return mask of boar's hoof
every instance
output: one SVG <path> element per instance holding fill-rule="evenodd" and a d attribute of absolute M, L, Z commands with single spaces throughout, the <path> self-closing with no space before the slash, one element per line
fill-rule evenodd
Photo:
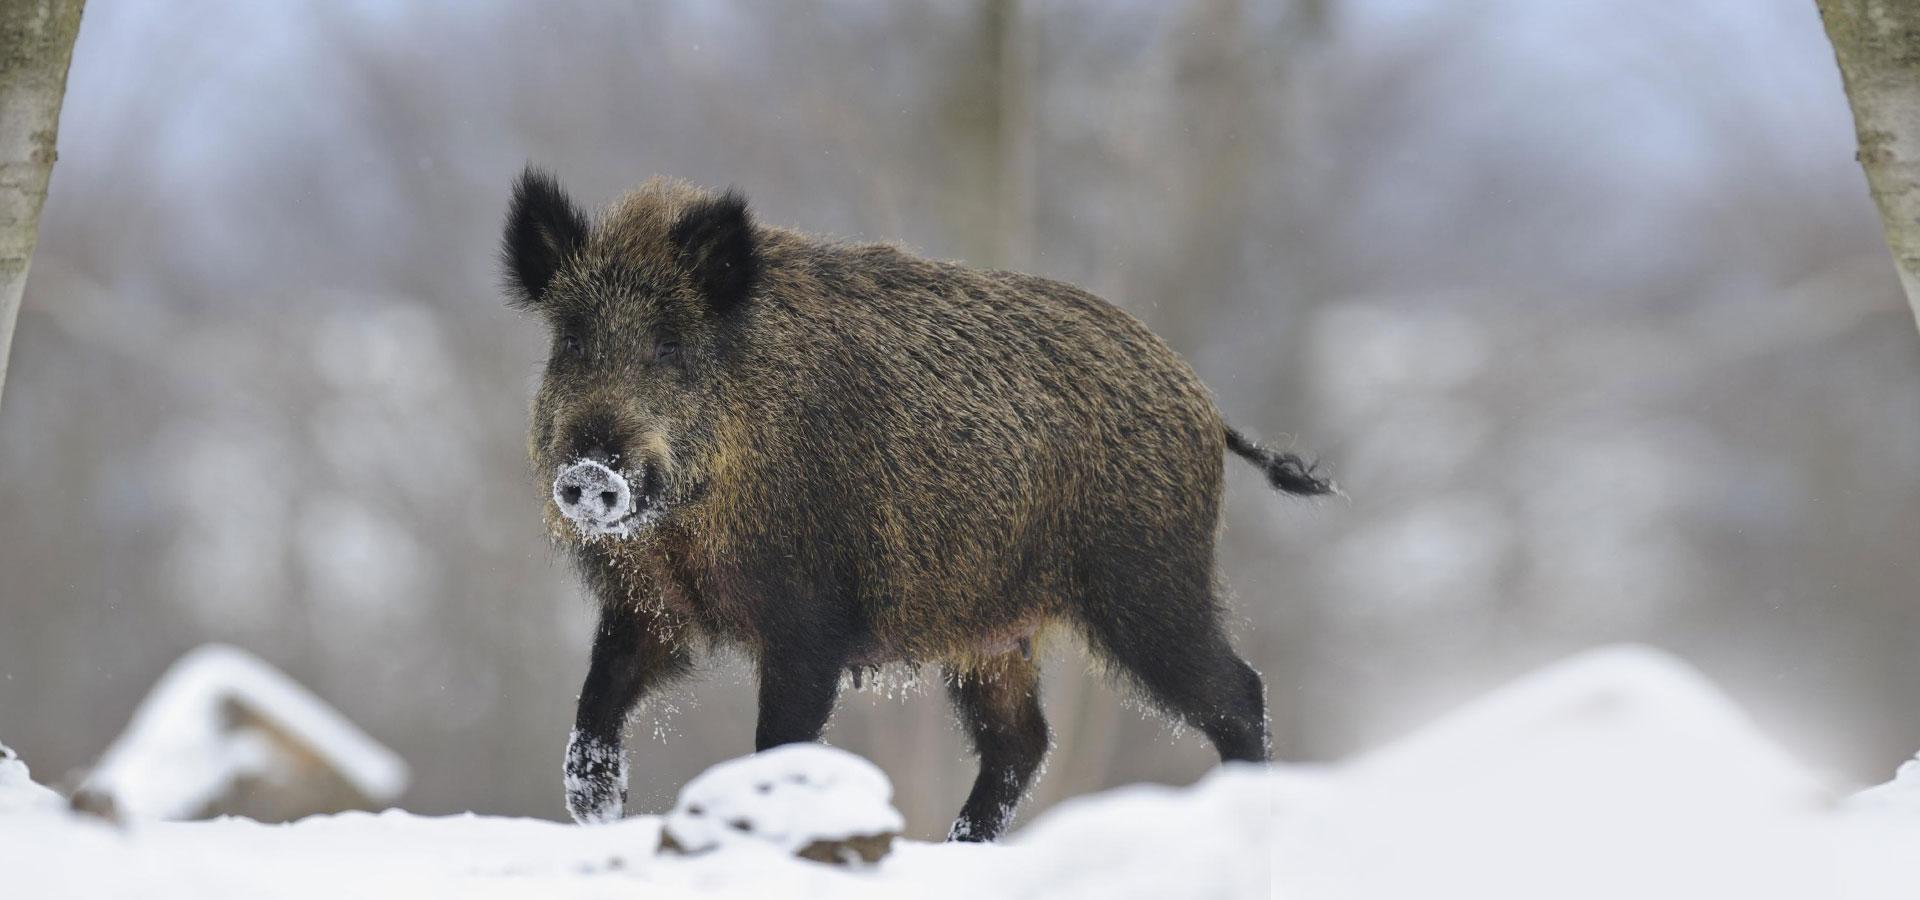
<path fill-rule="evenodd" d="M 562 514 L 585 534 L 625 533 L 627 521 L 634 511 L 635 501 L 629 483 L 621 474 L 594 460 L 580 460 L 562 468 L 556 477 L 553 489 L 553 498 Z"/>
<path fill-rule="evenodd" d="M 580 824 L 597 824 L 616 821 L 621 818 L 627 791 L 628 772 L 624 754 L 618 744 L 583 734 L 576 729 L 570 736 L 564 769 L 564 779 L 566 804 L 571 817 Z"/>

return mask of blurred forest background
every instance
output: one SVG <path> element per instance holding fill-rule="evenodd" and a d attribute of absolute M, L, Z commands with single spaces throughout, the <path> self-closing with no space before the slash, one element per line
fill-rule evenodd
<path fill-rule="evenodd" d="M 603 203 L 655 172 L 744 189 L 764 220 L 1073 281 L 1138 314 L 1195 364 L 1233 422 L 1328 461 L 1352 499 L 1312 505 L 1269 493 L 1248 467 L 1232 465 L 1221 563 L 1243 652 L 1266 674 L 1280 758 L 1331 760 L 1391 738 L 1521 670 L 1595 643 L 1638 639 L 1679 651 L 1726 685 L 1790 748 L 1839 774 L 1877 781 L 1920 746 L 1920 464 L 1920 348 L 1858 167 L 1838 72 L 1811 0 L 1274 0 L 555 4 L 91 2 L 74 57 L 56 167 L 0 420 L 0 733 L 47 778 L 85 765 L 105 747 L 165 665 L 201 641 L 229 640 L 282 666 L 412 763 L 411 809 L 564 816 L 559 769 L 591 626 L 590 610 L 540 533 L 540 486 L 524 461 L 526 411 L 545 345 L 538 326 L 504 309 L 494 256 L 510 178 L 529 159 L 554 168 L 584 202 Z M 1046 700 L 1058 741 L 1029 812 L 1119 782 L 1192 780 L 1214 761 L 1203 739 L 1169 732 L 1066 657 L 1052 660 Z M 938 689 L 848 696 L 827 737 L 886 768 L 916 834 L 942 834 L 972 775 Z M 685 778 L 752 747 L 752 690 L 746 667 L 722 661 L 635 720 L 633 810 L 662 810 Z"/>

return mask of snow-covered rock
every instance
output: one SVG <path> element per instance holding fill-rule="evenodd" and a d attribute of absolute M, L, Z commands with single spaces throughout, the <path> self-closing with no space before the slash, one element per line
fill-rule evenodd
<path fill-rule="evenodd" d="M 901 814 L 891 806 L 891 783 L 875 765 L 857 755 L 821 744 L 802 743 L 782 746 L 716 765 L 684 785 L 673 811 L 665 818 L 660 847 L 664 853 L 698 854 L 740 845 L 775 847 L 787 853 L 822 862 L 874 862 L 886 855 L 905 825 Z"/>
<path fill-rule="evenodd" d="M 303 687 L 258 658 L 231 646 L 208 644 L 189 652 L 167 670 L 135 713 L 126 731 L 116 740 L 76 793 L 76 805 L 129 818 L 182 819 L 229 813 L 288 819 L 306 814 L 388 803 L 397 798 L 409 779 L 405 763 Z"/>
<path fill-rule="evenodd" d="M 64 808 L 66 802 L 58 793 L 33 781 L 27 766 L 10 747 L 0 743 L 0 815 L 58 810 Z"/>

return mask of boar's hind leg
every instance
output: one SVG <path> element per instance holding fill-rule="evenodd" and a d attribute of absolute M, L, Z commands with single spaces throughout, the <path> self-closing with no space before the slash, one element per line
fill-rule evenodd
<path fill-rule="evenodd" d="M 1234 653 L 1221 624 L 1207 571 L 1193 566 L 1189 578 L 1169 575 L 1136 559 L 1108 570 L 1088 598 L 1084 626 L 1095 647 L 1132 679 L 1155 704 L 1206 734 L 1223 761 L 1267 761 L 1269 751 L 1263 684 L 1258 674 Z"/>
<path fill-rule="evenodd" d="M 974 668 L 948 672 L 948 692 L 979 757 L 980 767 L 976 782 L 949 834 L 949 841 L 992 841 L 1005 829 L 1049 747 L 1049 734 L 1039 701 L 1038 669 L 1018 651 L 996 657 Z"/>
<path fill-rule="evenodd" d="M 564 770 L 567 807 L 574 820 L 584 823 L 610 821 L 621 817 L 626 794 L 626 765 L 621 743 L 628 714 L 646 691 L 687 670 L 689 660 L 678 646 L 666 639 L 653 617 L 610 607 L 603 612 L 594 640 L 589 671 L 580 692 L 574 730 L 570 738 Z"/>

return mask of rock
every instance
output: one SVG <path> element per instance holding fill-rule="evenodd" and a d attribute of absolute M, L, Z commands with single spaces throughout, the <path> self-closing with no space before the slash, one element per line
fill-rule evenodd
<path fill-rule="evenodd" d="M 901 814 L 891 806 L 891 784 L 875 765 L 856 755 L 820 744 L 791 744 L 716 765 L 687 784 L 661 827 L 660 853 L 697 854 L 739 845 L 771 846 L 801 858 L 832 864 L 873 863 L 886 856 L 905 824 Z"/>

